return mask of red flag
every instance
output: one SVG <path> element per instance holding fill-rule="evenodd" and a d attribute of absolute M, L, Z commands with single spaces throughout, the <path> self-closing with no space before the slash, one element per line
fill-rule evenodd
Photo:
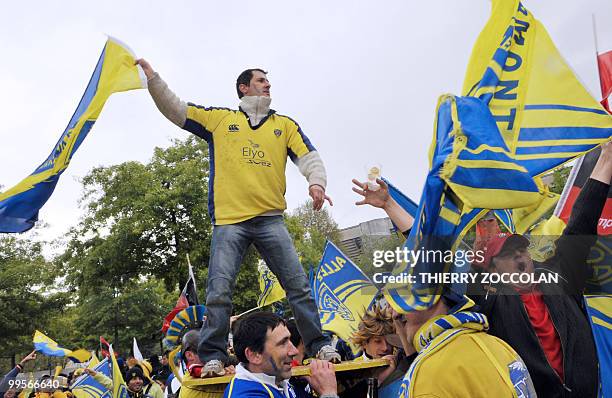
<path fill-rule="evenodd" d="M 197 295 L 197 291 L 196 287 L 195 280 L 191 266 L 189 266 L 189 278 L 184 287 L 179 297 L 173 310 L 168 313 L 165 317 L 163 323 L 162 330 L 161 328 L 162 333 L 166 333 L 166 332 L 169 327 L 172 320 L 178 312 L 190 306 L 197 305 L 199 304 Z"/>
<path fill-rule="evenodd" d="M 102 337 L 104 336 L 100 336 L 100 349 L 102 356 L 106 358 L 110 357 L 109 346 L 111 345 Z"/>
<path fill-rule="evenodd" d="M 573 206 L 583 186 L 589 178 L 594 167 L 600 155 L 601 149 L 599 148 L 586 154 L 573 181 L 568 180 L 569 190 L 564 203 L 559 203 L 562 207 L 558 216 L 567 224 L 570 217 Z M 601 215 L 598 225 L 598 235 L 605 236 L 612 234 L 612 189 L 608 194 L 608 198 Z"/>
<path fill-rule="evenodd" d="M 597 60 L 600 79 L 601 90 L 603 98 L 602 105 L 611 113 L 610 101 L 609 98 L 612 94 L 612 50 L 598 55 Z"/>

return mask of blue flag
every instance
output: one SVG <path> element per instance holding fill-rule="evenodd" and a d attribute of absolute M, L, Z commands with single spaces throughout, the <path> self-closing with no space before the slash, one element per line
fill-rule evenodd
<path fill-rule="evenodd" d="M 332 243 L 328 241 L 317 273 L 313 282 L 313 289 L 323 330 L 331 331 L 347 342 L 357 328 L 363 314 L 376 297 L 377 289 L 369 278 L 345 255 Z"/>
<path fill-rule="evenodd" d="M 397 188 L 388 180 L 386 178 L 382 178 L 384 182 L 388 185 L 389 194 L 398 204 L 401 207 L 413 217 L 415 217 L 418 209 L 418 205 L 402 192 Z"/>
<path fill-rule="evenodd" d="M 110 390 L 105 387 L 95 380 L 91 375 L 84 374 L 75 380 L 71 386 L 71 390 L 76 398 L 112 398 L 112 394 Z M 107 357 L 93 368 L 95 371 L 103 374 L 107 377 L 111 378 L 111 368 Z"/>

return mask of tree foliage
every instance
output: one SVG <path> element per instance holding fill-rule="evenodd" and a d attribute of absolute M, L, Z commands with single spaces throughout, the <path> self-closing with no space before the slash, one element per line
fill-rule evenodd
<path fill-rule="evenodd" d="M 7 358 L 22 355 L 30 351 L 32 347 L 32 337 L 36 329 L 45 330 L 50 320 L 60 315 L 62 310 L 68 302 L 68 294 L 54 288 L 56 280 L 52 265 L 44 259 L 42 252 L 43 243 L 20 235 L 0 235 L 0 323 L 2 327 L 0 343 L 0 356 Z"/>
<path fill-rule="evenodd" d="M 167 149 L 156 149 L 152 160 L 147 164 L 128 162 L 113 166 L 93 169 L 83 180 L 84 192 L 81 201 L 86 207 L 86 216 L 71 232 L 67 250 L 60 259 L 62 268 L 66 273 L 68 283 L 79 288 L 82 294 L 96 293 L 102 281 L 115 288 L 123 290 L 142 275 L 149 275 L 163 280 L 168 290 L 174 290 L 187 276 L 186 254 L 189 254 L 194 264 L 206 263 L 212 227 L 207 211 L 208 158 L 206 145 L 203 141 L 190 138 L 184 141 L 177 141 Z"/>
<path fill-rule="evenodd" d="M 338 226 L 325 208 L 319 211 L 314 211 L 312 207 L 312 201 L 308 200 L 285 217 L 285 220 L 290 234 L 293 240 L 301 262 L 303 266 L 307 269 L 311 266 L 315 267 L 319 265 L 322 256 L 326 241 L 329 240 L 333 242 L 338 240 L 339 232 Z"/>
<path fill-rule="evenodd" d="M 553 171 L 553 179 L 549 186 L 549 190 L 554 193 L 561 194 L 567 182 L 569 175 L 571 171 L 572 167 L 562 167 Z"/>

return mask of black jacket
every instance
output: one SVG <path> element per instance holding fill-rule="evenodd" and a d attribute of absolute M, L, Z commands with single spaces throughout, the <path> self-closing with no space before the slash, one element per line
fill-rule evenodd
<path fill-rule="evenodd" d="M 564 378 L 563 382 L 549 363 L 532 326 L 522 300 L 512 287 L 500 285 L 483 287 L 482 291 L 469 295 L 480 307 L 480 311 L 488 316 L 490 326 L 489 333 L 502 339 L 515 349 L 524 361 L 532 378 L 538 397 L 578 397 L 583 398 L 596 397 L 598 388 L 598 361 L 591 329 L 584 305 L 582 294 L 585 284 L 591 273 L 586 261 L 591 247 L 597 239 L 597 224 L 608 194 L 609 185 L 590 179 L 583 188 L 574 206 L 571 217 L 563 234 L 557 241 L 555 255 L 544 263 L 534 263 L 536 275 L 543 272 L 558 272 L 562 278 L 559 284 L 542 284 L 538 287 L 543 294 L 543 299 L 560 340 L 563 354 Z"/>

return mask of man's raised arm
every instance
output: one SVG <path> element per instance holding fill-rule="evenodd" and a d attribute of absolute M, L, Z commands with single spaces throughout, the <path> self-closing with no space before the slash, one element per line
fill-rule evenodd
<path fill-rule="evenodd" d="M 136 64 L 141 66 L 147 78 L 149 92 L 160 112 L 169 120 L 181 128 L 185 125 L 187 110 L 187 104 L 179 98 L 169 89 L 167 84 L 161 78 L 158 73 L 155 72 L 151 66 L 145 59 L 141 58 L 141 59 L 136 60 Z"/>

